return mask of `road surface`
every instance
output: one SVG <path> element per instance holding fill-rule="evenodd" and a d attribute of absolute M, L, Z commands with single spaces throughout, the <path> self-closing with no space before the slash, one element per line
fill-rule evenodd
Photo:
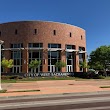
<path fill-rule="evenodd" d="M 87 93 L 71 94 L 67 94 L 55 95 L 51 95 L 35 96 L 22 97 L 8 98 L 4 98 L 0 99 L 0 110 L 110 110 L 110 92 L 99 92 L 94 93 Z"/>

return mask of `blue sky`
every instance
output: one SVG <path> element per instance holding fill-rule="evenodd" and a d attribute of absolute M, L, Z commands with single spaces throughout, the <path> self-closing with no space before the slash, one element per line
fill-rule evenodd
<path fill-rule="evenodd" d="M 110 0 L 0 0 L 0 23 L 15 21 L 30 20 L 40 20 L 53 21 L 71 24 L 85 29 L 86 30 L 86 34 L 87 50 L 89 54 L 92 50 L 93 50 L 102 45 L 110 45 Z"/>

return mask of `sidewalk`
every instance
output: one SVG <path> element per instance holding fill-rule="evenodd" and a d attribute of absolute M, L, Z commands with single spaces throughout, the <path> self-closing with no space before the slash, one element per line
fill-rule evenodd
<path fill-rule="evenodd" d="M 50 81 L 39 81 L 29 82 L 13 83 L 3 83 L 2 86 L 3 89 L 7 89 L 9 93 L 0 93 L 0 97 L 4 97 L 17 96 L 34 95 L 53 94 L 58 94 L 69 93 L 73 93 L 90 92 L 106 91 L 110 91 L 110 88 L 100 88 L 100 86 L 109 86 L 110 84 L 110 80 L 87 80 L 83 81 L 67 80 L 52 80 Z M 31 92 L 11 92 L 14 91 L 19 91 L 22 90 L 39 90 L 41 91 Z"/>

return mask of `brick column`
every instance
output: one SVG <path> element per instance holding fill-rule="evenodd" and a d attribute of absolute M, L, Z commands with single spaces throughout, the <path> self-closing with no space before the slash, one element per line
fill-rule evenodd
<path fill-rule="evenodd" d="M 27 48 L 27 44 L 24 44 L 25 49 L 23 50 L 22 51 L 23 56 L 22 60 L 23 58 L 22 65 L 22 72 L 24 73 L 28 73 L 28 62 L 29 64 L 28 57 L 29 59 L 28 54 L 28 49 L 25 48 Z"/>
<path fill-rule="evenodd" d="M 48 72 L 48 44 L 49 43 L 45 42 L 43 44 L 43 59 L 42 68 L 43 66 L 42 72 Z"/>
<path fill-rule="evenodd" d="M 61 61 L 65 62 L 66 64 L 66 54 L 65 50 L 62 50 L 61 53 Z M 66 72 L 66 66 L 62 68 L 61 71 L 62 72 Z"/>
<path fill-rule="evenodd" d="M 76 68 L 75 69 L 76 71 L 74 72 L 79 72 L 80 71 L 79 62 L 79 53 L 77 51 L 75 54 L 75 63 L 76 61 L 75 66 Z M 79 47 L 76 46 L 76 50 L 79 50 Z"/>
<path fill-rule="evenodd" d="M 48 51 L 49 50 L 45 49 L 43 51 L 43 59 L 42 64 L 43 68 L 42 72 L 48 72 Z"/>

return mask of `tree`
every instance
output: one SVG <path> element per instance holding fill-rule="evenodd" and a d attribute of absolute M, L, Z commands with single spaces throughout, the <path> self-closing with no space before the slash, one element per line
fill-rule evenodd
<path fill-rule="evenodd" d="M 5 59 L 2 59 L 1 65 L 4 69 L 7 74 L 7 69 L 10 68 L 14 67 L 13 66 L 13 60 L 11 58 L 10 60 L 3 58 Z"/>
<path fill-rule="evenodd" d="M 106 70 L 110 64 L 110 46 L 100 46 L 100 47 L 96 49 L 96 50 L 91 52 L 90 55 L 89 64 L 91 68 L 98 70 L 100 69 L 101 70 Z"/>
<path fill-rule="evenodd" d="M 31 60 L 30 65 L 29 63 L 29 68 L 33 69 L 34 71 L 35 74 L 36 72 L 36 68 L 38 68 L 41 63 L 41 60 L 38 61 L 36 58 L 35 60 Z"/>
<path fill-rule="evenodd" d="M 79 65 L 82 69 L 83 68 L 84 71 L 86 71 L 86 67 L 88 70 L 89 66 L 88 64 L 85 59 L 82 63 L 81 61 Z"/>
<path fill-rule="evenodd" d="M 61 72 L 62 67 L 65 67 L 66 65 L 66 63 L 62 61 L 59 61 L 55 63 L 55 67 L 59 67 L 58 68 Z"/>

